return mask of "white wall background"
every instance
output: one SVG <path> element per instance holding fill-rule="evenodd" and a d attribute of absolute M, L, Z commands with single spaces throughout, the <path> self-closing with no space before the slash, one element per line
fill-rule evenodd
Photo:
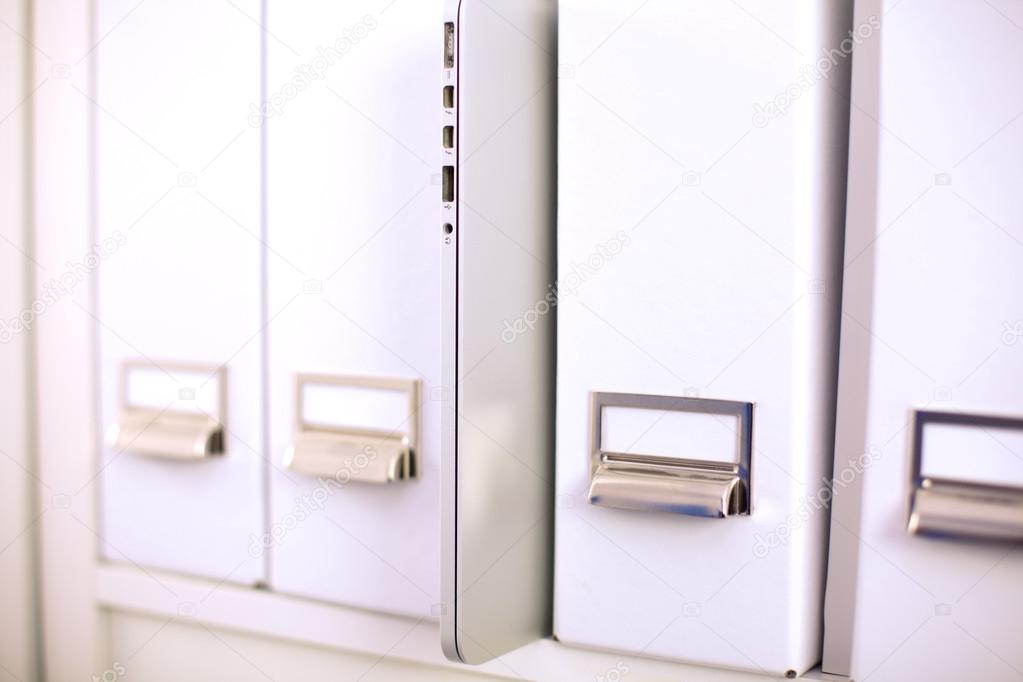
<path fill-rule="evenodd" d="M 35 675 L 32 561 L 35 526 L 31 505 L 32 463 L 27 444 L 27 373 L 25 361 L 30 335 L 17 331 L 12 324 L 26 304 L 26 268 L 34 267 L 27 255 L 32 250 L 25 238 L 26 205 L 24 175 L 24 137 L 30 108 L 26 107 L 26 60 L 30 47 L 25 39 L 26 17 L 24 3 L 19 0 L 3 0 L 0 4 L 0 61 L 5 69 L 0 85 L 0 375 L 3 389 L 0 393 L 0 605 L 0 680 L 28 680 Z"/>

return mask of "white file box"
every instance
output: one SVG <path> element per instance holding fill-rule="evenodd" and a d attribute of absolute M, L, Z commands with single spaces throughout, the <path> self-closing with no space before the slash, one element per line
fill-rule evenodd
<path fill-rule="evenodd" d="M 263 481 L 260 332 L 259 135 L 246 124 L 249 104 L 260 97 L 260 30 L 250 17 L 259 15 L 259 3 L 246 0 L 235 7 L 190 1 L 172 6 L 107 0 L 96 5 L 99 42 L 89 58 L 95 60 L 96 92 L 82 94 L 94 99 L 96 134 L 97 248 L 71 270 L 77 276 L 97 278 L 98 302 L 94 315 L 99 339 L 100 420 L 112 440 L 103 442 L 98 464 L 100 490 L 98 544 L 104 559 L 243 583 L 257 583 L 265 579 L 263 560 L 248 553 L 250 538 L 263 533 Z"/>
<path fill-rule="evenodd" d="M 849 55 L 840 52 L 852 19 L 849 2 L 646 3 L 631 7 L 609 1 L 571 0 L 560 5 L 558 384 L 555 636 L 568 644 L 780 674 L 801 674 L 819 660 L 828 512 L 820 502 L 830 490 L 845 182 Z M 609 393 L 632 409 L 648 410 L 612 434 L 594 422 L 616 418 L 605 403 Z"/>
<path fill-rule="evenodd" d="M 1019 634 L 1023 629 L 1023 557 L 1017 549 L 1023 530 L 1023 391 L 1023 307 L 1023 207 L 1020 203 L 1023 93 L 1023 48 L 1018 27 L 1023 17 L 1011 4 L 942 2 L 926 3 L 857 2 L 857 17 L 882 16 L 880 34 L 857 54 L 853 79 L 849 205 L 835 470 L 850 470 L 847 484 L 835 493 L 827 590 L 823 670 L 860 679 L 899 680 L 1013 679 L 1023 668 Z"/>
<path fill-rule="evenodd" d="M 272 586 L 280 592 L 414 617 L 437 618 L 439 601 L 439 329 L 438 176 L 441 4 L 401 3 L 389 7 L 318 1 L 302 7 L 274 0 L 268 6 L 267 108 L 259 113 L 268 141 L 268 341 L 271 490 L 270 528 L 263 544 L 272 557 Z M 306 387 L 303 410 L 296 405 L 296 385 Z M 368 446 L 375 456 L 361 460 Z"/>

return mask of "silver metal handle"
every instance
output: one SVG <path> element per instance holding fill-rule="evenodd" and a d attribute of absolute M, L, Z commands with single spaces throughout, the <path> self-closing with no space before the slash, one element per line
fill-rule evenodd
<path fill-rule="evenodd" d="M 295 442 L 285 454 L 284 465 L 291 470 L 310 475 L 355 480 L 363 482 L 383 484 L 414 477 L 412 450 L 406 437 L 373 439 L 359 436 L 349 437 L 342 434 L 328 434 L 307 432 L 298 434 Z"/>
<path fill-rule="evenodd" d="M 129 451 L 139 454 L 185 460 L 197 460 L 224 453 L 223 427 L 218 420 L 202 415 L 194 415 L 175 413 L 161 413 L 154 410 L 131 408 L 123 411 L 118 422 L 109 432 L 108 441 L 111 447 L 119 451 Z"/>
<path fill-rule="evenodd" d="M 205 382 L 214 382 L 218 393 L 213 408 L 208 412 L 197 406 L 184 410 L 169 405 L 161 409 L 134 403 L 129 394 L 129 378 L 133 371 L 154 370 L 152 363 L 129 361 L 122 364 L 120 394 L 121 406 L 118 421 L 108 429 L 106 439 L 109 446 L 118 451 L 179 460 L 200 460 L 225 453 L 224 423 L 227 407 L 226 367 L 161 362 L 157 368 L 173 382 L 171 372 L 180 371 L 205 377 Z"/>
<path fill-rule="evenodd" d="M 1006 429 L 1023 431 L 1023 419 L 958 413 L 933 412 L 920 410 L 913 414 L 913 426 L 907 531 L 912 534 L 940 537 L 964 537 L 989 540 L 1023 541 L 1023 487 L 998 485 L 957 480 L 925 475 L 923 469 L 925 427 L 930 424 L 945 424 L 987 429 Z M 963 457 L 969 457 L 972 453 L 964 452 Z"/>
<path fill-rule="evenodd" d="M 589 499 L 591 504 L 627 510 L 665 512 L 704 517 L 719 518 L 750 513 L 750 476 L 753 404 L 749 403 L 691 398 L 613 393 L 594 393 L 592 397 L 591 432 L 592 463 Z M 738 417 L 738 459 L 715 461 L 614 452 L 603 449 L 603 410 L 608 407 L 620 407 L 687 412 L 715 416 Z"/>
<path fill-rule="evenodd" d="M 296 376 L 296 429 L 295 440 L 285 453 L 284 462 L 285 467 L 304 474 L 344 481 L 349 480 L 375 484 L 385 484 L 417 477 L 419 384 L 417 380 L 390 379 L 373 377 L 335 376 L 301 374 Z M 336 387 L 403 392 L 407 398 L 407 416 L 399 429 L 331 426 L 312 422 L 306 418 L 304 388 L 311 385 L 324 385 Z M 337 415 L 340 420 L 346 415 Z"/>

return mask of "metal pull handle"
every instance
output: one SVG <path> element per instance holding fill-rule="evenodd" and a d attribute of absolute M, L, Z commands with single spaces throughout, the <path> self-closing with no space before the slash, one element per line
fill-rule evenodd
<path fill-rule="evenodd" d="M 284 467 L 307 475 L 377 484 L 384 484 L 415 478 L 417 474 L 419 381 L 345 376 L 297 375 L 296 380 L 296 433 L 294 442 L 285 453 Z M 313 401 L 309 395 L 315 388 L 321 397 Z M 320 403 L 318 408 L 310 408 L 310 402 Z"/>
<path fill-rule="evenodd" d="M 750 513 L 750 470 L 752 427 L 752 403 L 677 397 L 594 392 L 591 421 L 592 465 L 589 498 L 591 504 L 627 510 L 663 512 L 717 518 Z M 682 412 L 698 417 L 686 421 L 676 435 L 683 450 L 702 440 L 695 431 L 731 428 L 718 420 L 722 417 L 734 418 L 738 428 L 731 433 L 734 446 L 700 454 L 708 459 L 618 452 L 605 448 L 605 408 L 626 408 L 659 411 L 665 413 Z"/>
<path fill-rule="evenodd" d="M 913 436 L 907 531 L 912 534 L 942 537 L 964 537 L 988 540 L 1023 541 L 1023 486 L 1005 485 L 933 475 L 925 472 L 925 430 L 927 426 L 945 425 L 973 431 L 978 438 L 989 439 L 999 447 L 1004 447 L 992 432 L 1014 431 L 1023 435 L 1023 419 L 955 413 L 916 411 L 913 417 Z M 972 467 L 979 468 L 975 458 L 983 452 L 976 450 L 959 452 L 964 460 L 972 462 Z"/>
<path fill-rule="evenodd" d="M 120 419 L 110 433 L 108 441 L 112 448 L 146 455 L 187 460 L 196 460 L 224 453 L 223 427 L 218 420 L 201 415 L 169 414 L 143 409 L 130 409 L 123 412 Z"/>
<path fill-rule="evenodd" d="M 292 470 L 314 476 L 337 477 L 371 483 L 383 484 L 414 477 L 412 451 L 407 438 L 374 438 L 307 432 L 300 433 L 285 455 L 284 466 Z"/>
<path fill-rule="evenodd" d="M 211 456 L 223 454 L 225 450 L 224 419 L 226 412 L 226 369 L 222 367 L 162 363 L 158 366 L 132 361 L 122 364 L 121 383 L 121 408 L 118 420 L 107 432 L 107 443 L 113 449 L 151 456 L 182 460 L 201 460 Z"/>

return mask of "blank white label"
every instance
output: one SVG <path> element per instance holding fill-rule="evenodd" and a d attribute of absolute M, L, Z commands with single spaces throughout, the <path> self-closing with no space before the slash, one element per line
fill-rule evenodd
<path fill-rule="evenodd" d="M 655 456 L 717 462 L 735 463 L 739 460 L 740 420 L 738 416 L 696 412 L 620 407 L 602 407 L 601 450 L 607 452 Z"/>
<path fill-rule="evenodd" d="M 324 383 L 307 383 L 302 386 L 303 408 L 302 420 L 308 426 L 324 428 L 359 428 L 393 432 L 396 436 L 407 435 L 413 427 L 409 393 L 401 390 L 336 385 Z"/>
<path fill-rule="evenodd" d="M 133 367 L 127 369 L 126 392 L 125 403 L 130 407 L 140 407 L 163 410 L 193 413 L 204 413 L 214 417 L 219 417 L 219 409 L 220 375 L 213 370 L 188 370 L 176 368 L 161 368 L 153 366 Z"/>
<path fill-rule="evenodd" d="M 1023 430 L 974 426 L 968 425 L 931 423 L 924 425 L 923 433 L 921 473 L 925 476 L 968 482 L 1023 487 Z"/>

